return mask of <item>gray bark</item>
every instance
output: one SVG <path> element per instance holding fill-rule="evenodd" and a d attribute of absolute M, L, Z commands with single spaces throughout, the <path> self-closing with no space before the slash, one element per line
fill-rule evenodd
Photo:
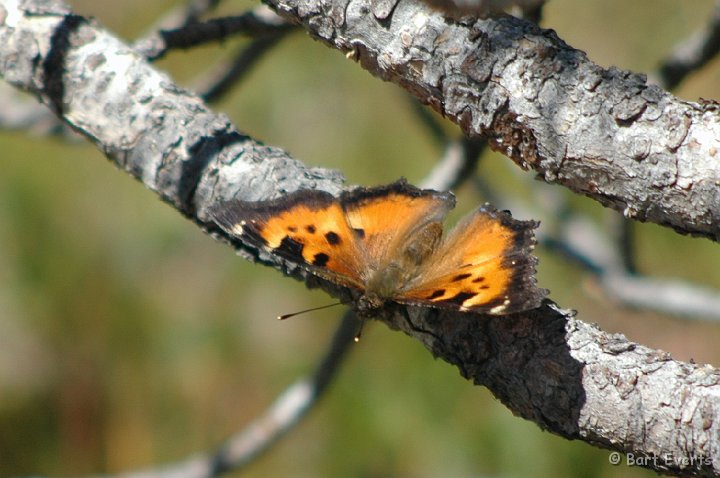
<path fill-rule="evenodd" d="M 717 171 L 711 160 L 717 139 L 714 107 L 685 103 L 629 74 L 601 70 L 549 32 L 511 18 L 449 24 L 422 5 L 404 1 L 395 6 L 391 23 L 367 14 L 366 3 L 276 3 L 282 14 L 300 19 L 309 30 L 333 46 L 358 57 L 362 65 L 385 79 L 392 79 L 461 124 L 468 133 L 491 135 L 494 144 L 520 163 L 537 169 L 546 179 L 560 182 L 641 219 L 670 224 L 677 229 L 715 238 L 718 211 L 714 199 Z M 709 476 L 720 475 L 720 373 L 712 367 L 678 362 L 670 357 L 584 323 L 548 301 L 538 310 L 505 317 L 483 317 L 424 308 L 391 306 L 379 319 L 421 341 L 434 355 L 457 366 L 463 376 L 492 390 L 513 412 L 558 435 L 639 456 L 658 457 L 645 463 L 658 471 Z M 263 145 L 237 131 L 225 116 L 215 114 L 196 96 L 177 87 L 133 50 L 93 22 L 71 14 L 62 4 L 0 0 L 0 75 L 16 87 L 34 93 L 72 127 L 96 143 L 109 158 L 206 230 L 222 235 L 208 220 L 204 210 L 219 199 L 265 200 L 300 188 L 319 188 L 336 194 L 343 186 L 339 172 L 307 168 L 280 149 Z M 235 242 L 244 257 L 264 261 L 299 277 L 303 273 L 269 256 L 259 256 Z M 340 297 L 347 292 L 314 278 L 313 283 Z"/>
<path fill-rule="evenodd" d="M 270 5 L 287 18 L 302 24 L 313 36 L 357 59 L 366 70 L 385 80 L 395 82 L 459 125 L 466 134 L 488 136 L 492 147 L 513 159 L 521 167 L 534 169 L 547 182 L 558 183 L 611 207 L 634 219 L 672 227 L 678 231 L 717 240 L 720 232 L 720 193 L 717 186 L 720 179 L 720 123 L 715 102 L 695 103 L 683 101 L 646 82 L 646 77 L 614 68 L 604 69 L 589 61 L 584 53 L 565 44 L 553 31 L 542 29 L 528 22 L 509 16 L 483 20 L 450 21 L 417 1 L 401 1 L 377 14 L 370 0 L 267 0 Z"/>

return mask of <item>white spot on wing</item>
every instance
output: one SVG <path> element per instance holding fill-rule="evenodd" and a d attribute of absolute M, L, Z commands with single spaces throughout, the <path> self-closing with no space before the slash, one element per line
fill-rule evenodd
<path fill-rule="evenodd" d="M 243 231 L 245 224 L 246 226 L 246 220 L 245 222 L 244 220 L 239 223 L 234 225 L 232 228 L 231 232 L 234 234 L 239 236 L 243 234 L 244 230 Z"/>
<path fill-rule="evenodd" d="M 506 303 L 503 303 L 503 305 L 500 305 L 492 308 L 489 312 L 490 314 L 494 314 L 495 315 L 503 313 L 506 309 Z"/>

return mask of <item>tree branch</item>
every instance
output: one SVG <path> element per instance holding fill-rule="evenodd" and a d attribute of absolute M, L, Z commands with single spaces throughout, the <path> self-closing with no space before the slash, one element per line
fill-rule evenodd
<path fill-rule="evenodd" d="M 248 427 L 229 440 L 213 460 L 214 464 L 212 476 L 216 476 L 224 472 L 239 469 L 248 464 L 258 455 L 266 451 L 280 438 L 299 422 L 319 399 L 338 370 L 345 356 L 350 350 L 358 331 L 359 321 L 354 313 L 346 312 L 324 356 L 311 376 L 300 380 L 291 385 L 275 402 L 266 414 L 257 419 Z"/>
<path fill-rule="evenodd" d="M 244 429 L 228 439 L 216 452 L 199 454 L 167 466 L 123 473 L 114 476 L 118 478 L 212 478 L 227 472 L 241 470 L 269 448 L 303 418 L 323 394 L 328 384 L 337 372 L 354 339 L 358 325 L 357 317 L 351 313 L 346 313 L 332 340 L 328 349 L 312 375 L 297 381 L 285 390 L 261 416 L 254 420 Z"/>
<path fill-rule="evenodd" d="M 219 69 L 220 71 L 214 73 L 211 78 L 206 79 L 197 85 L 196 89 L 203 92 L 201 97 L 207 102 L 212 102 L 217 100 L 230 90 L 232 86 L 236 85 L 251 71 L 251 67 L 284 37 L 289 30 L 283 30 L 273 34 L 254 39 L 250 44 L 242 48 L 234 57 L 231 61 L 224 64 Z"/>
<path fill-rule="evenodd" d="M 565 255 L 581 265 L 596 277 L 600 286 L 608 298 L 630 307 L 640 308 L 678 316 L 704 320 L 720 321 L 720 292 L 716 290 L 686 281 L 664 278 L 650 277 L 631 272 L 625 265 L 623 254 L 613 244 L 607 236 L 586 217 L 579 215 L 573 215 L 564 219 L 562 227 L 552 235 L 545 231 L 538 234 L 538 242 Z"/>
<path fill-rule="evenodd" d="M 673 361 L 667 354 L 643 347 L 584 323 L 548 301 L 537 310 L 505 317 L 488 317 L 391 304 L 378 319 L 421 341 L 434 355 L 457 366 L 463 376 L 491 389 L 513 412 L 558 435 L 641 456 L 672 457 L 645 463 L 658 471 L 709 476 L 720 473 L 720 399 L 720 373 L 711 367 Z M 207 221 L 206 208 L 221 199 L 265 200 L 301 188 L 315 188 L 337 193 L 342 187 L 341 174 L 323 169 L 308 169 L 279 149 L 265 146 L 238 132 L 225 117 L 212 113 L 200 99 L 174 85 L 135 52 L 93 22 L 75 15 L 56 3 L 0 0 L 0 73 L 9 83 L 37 95 L 70 125 L 96 143 L 109 158 L 202 227 L 218 235 L 223 233 Z M 482 130 L 495 136 L 495 145 L 506 144 L 516 157 L 540 169 L 555 163 L 558 181 L 583 184 L 580 172 L 592 173 L 598 186 L 593 195 L 606 198 L 613 185 L 604 181 L 624 159 L 573 164 L 543 156 L 557 149 L 537 117 L 527 116 L 521 121 L 514 106 L 527 100 L 508 96 L 508 79 L 501 76 L 485 82 L 486 94 L 479 98 L 473 90 L 459 88 L 470 78 L 463 71 L 478 73 L 480 63 L 472 61 L 436 81 L 443 89 L 424 89 L 425 65 L 446 63 L 448 51 L 438 51 L 404 70 L 406 81 L 393 66 L 403 51 L 418 53 L 417 48 L 402 49 L 406 39 L 414 46 L 417 38 L 395 30 L 383 33 L 383 55 L 370 55 L 369 40 L 359 37 L 344 47 L 358 52 L 362 63 L 397 80 L 427 100 L 446 98 L 434 106 L 455 116 L 469 131 Z M 563 98 L 572 98 L 574 108 L 599 108 L 597 95 L 623 91 L 637 80 L 615 73 L 583 81 L 576 97 L 565 97 L 548 85 L 536 98 L 542 114 L 553 104 L 563 108 Z M 553 35 L 507 18 L 474 24 L 476 34 L 504 48 L 519 46 L 516 60 L 529 52 L 527 42 L 560 42 Z M 415 14 L 415 23 L 398 23 L 415 28 L 422 24 L 428 33 L 441 26 L 441 18 L 414 4 L 401 2 L 396 8 L 405 19 Z M 651 108 L 646 105 L 639 116 L 626 116 L 632 103 L 620 102 L 600 115 L 607 119 L 611 113 L 624 117 L 625 125 L 645 121 Z M 256 254 L 235 243 L 243 257 L 261 260 L 300 278 L 302 272 L 269 256 Z M 691 119 L 699 107 L 677 105 L 670 96 L 650 88 L 648 95 L 673 112 L 686 107 Z M 441 91 L 477 98 L 460 112 Z M 452 41 L 471 31 L 466 25 L 442 23 Z M 664 197 L 667 214 L 687 197 L 680 191 Z M 674 140 L 654 131 L 687 155 L 689 146 L 669 129 Z M 328 17 L 313 16 L 313 29 L 346 12 L 330 10 Z M 348 292 L 314 278 L 311 282 L 340 297 Z M 539 49 L 555 59 L 568 60 L 568 48 L 561 51 Z M 701 219 L 681 224 L 711 234 Z M 655 153 L 649 153 L 661 169 L 668 158 Z M 607 124 L 609 134 L 620 135 L 619 123 Z M 577 151 L 566 139 L 555 140 L 569 150 Z M 683 135 L 695 138 L 700 124 Z M 633 181 L 626 177 L 624 186 L 635 192 Z M 567 77 L 548 74 L 558 80 L 577 76 L 569 71 Z M 642 126 L 649 132 L 658 126 L 650 122 Z M 356 20 L 353 5 L 345 17 Z M 484 103 L 502 98 L 504 106 Z M 668 117 L 659 116 L 653 121 L 667 123 Z M 694 147 L 704 149 L 708 143 L 699 141 Z M 476 107 L 486 105 L 488 116 Z M 692 186 L 692 195 L 702 192 Z M 524 38 L 521 46 L 512 42 Z M 645 160 L 636 163 L 646 168 Z"/>
<path fill-rule="evenodd" d="M 552 30 L 544 30 L 529 22 L 508 16 L 482 20 L 450 21 L 418 1 L 400 1 L 392 11 L 392 21 L 367 14 L 369 7 L 362 1 L 336 0 L 320 3 L 297 0 L 268 0 L 268 4 L 289 19 L 302 24 L 317 39 L 356 58 L 365 69 L 384 80 L 395 82 L 462 127 L 468 136 L 487 135 L 493 148 L 512 158 L 519 166 L 536 170 L 545 181 L 561 184 L 637 220 L 668 226 L 678 231 L 717 240 L 720 230 L 720 207 L 716 185 L 720 178 L 720 164 L 715 158 L 720 150 L 720 126 L 716 104 L 684 102 L 655 86 L 646 84 L 646 77 L 613 68 L 605 70 L 588 60 L 584 53 L 567 45 Z"/>
<path fill-rule="evenodd" d="M 485 140 L 478 138 L 468 138 L 463 136 L 459 139 L 451 138 L 445 131 L 434 115 L 425 107 L 420 104 L 413 98 L 408 96 L 416 116 L 427 132 L 428 136 L 435 140 L 444 150 L 443 155 L 420 185 L 421 188 L 441 190 L 451 190 L 456 188 L 469 178 L 476 169 L 481 156 L 487 145 Z"/>
<path fill-rule="evenodd" d="M 211 42 L 221 41 L 232 35 L 241 34 L 253 37 L 274 36 L 284 33 L 293 28 L 293 25 L 289 24 L 266 8 L 261 7 L 236 16 L 221 17 L 207 20 L 202 22 L 197 21 L 182 25 L 176 28 L 163 30 L 137 43 L 135 47 L 149 58 L 154 60 L 163 57 L 170 49 L 185 49 Z"/>

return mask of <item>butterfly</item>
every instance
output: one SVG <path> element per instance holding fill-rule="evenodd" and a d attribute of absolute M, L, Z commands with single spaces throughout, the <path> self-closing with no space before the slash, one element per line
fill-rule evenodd
<path fill-rule="evenodd" d="M 355 305 L 360 312 L 370 312 L 381 308 L 389 301 L 400 303 L 500 315 L 532 309 L 539 306 L 547 291 L 537 287 L 535 276 L 536 259 L 532 254 L 535 242 L 533 231 L 539 224 L 534 221 L 514 220 L 508 212 L 484 205 L 468 215 L 446 236 L 443 232 L 443 219 L 456 204 L 453 193 L 419 189 L 401 180 L 388 185 L 370 188 L 359 188 L 341 193 L 338 197 L 324 191 L 300 190 L 270 201 L 250 202 L 235 200 L 220 203 L 210 208 L 209 215 L 223 230 L 246 244 L 298 265 L 313 275 L 357 292 L 359 297 Z"/>

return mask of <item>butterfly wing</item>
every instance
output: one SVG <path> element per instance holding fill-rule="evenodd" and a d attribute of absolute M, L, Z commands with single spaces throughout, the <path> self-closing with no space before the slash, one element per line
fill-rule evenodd
<path fill-rule="evenodd" d="M 359 188 L 343 194 L 341 200 L 349 225 L 362 239 L 372 269 L 385 267 L 391 261 L 399 258 L 405 248 L 407 241 L 413 238 L 430 223 L 441 222 L 455 204 L 454 196 L 450 193 L 418 189 L 401 180 L 389 185 L 373 188 Z"/>
<path fill-rule="evenodd" d="M 416 279 L 403 290 L 399 291 L 397 301 L 408 303 L 460 309 L 499 315 L 537 308 L 548 291 L 537 288 L 534 276 L 537 260 L 531 253 L 535 242 L 532 230 L 539 224 L 533 221 L 519 221 L 512 218 L 509 213 L 496 210 L 486 205 L 473 212 L 459 223 L 433 255 L 423 265 Z"/>
<path fill-rule="evenodd" d="M 209 215 L 223 230 L 249 244 L 300 265 L 316 275 L 355 289 L 363 289 L 362 272 L 365 253 L 360 243 L 358 233 L 349 227 L 339 200 L 327 192 L 311 190 L 301 190 L 275 200 L 262 202 L 248 202 L 236 200 L 221 203 L 209 209 Z"/>
<path fill-rule="evenodd" d="M 229 201 L 210 208 L 210 217 L 225 231 L 251 245 L 300 265 L 315 275 L 358 290 L 379 301 L 368 301 L 373 307 L 388 299 L 405 303 L 497 314 L 505 314 L 537 307 L 548 291 L 536 287 L 534 276 L 536 260 L 531 253 L 534 243 L 533 231 L 537 222 L 513 220 L 508 213 L 496 211 L 488 206 L 482 207 L 464 219 L 437 248 L 441 232 L 440 223 L 455 203 L 452 194 L 414 188 L 402 180 L 391 185 L 374 188 L 359 188 L 336 197 L 322 191 L 302 190 L 272 201 L 262 202 Z"/>

